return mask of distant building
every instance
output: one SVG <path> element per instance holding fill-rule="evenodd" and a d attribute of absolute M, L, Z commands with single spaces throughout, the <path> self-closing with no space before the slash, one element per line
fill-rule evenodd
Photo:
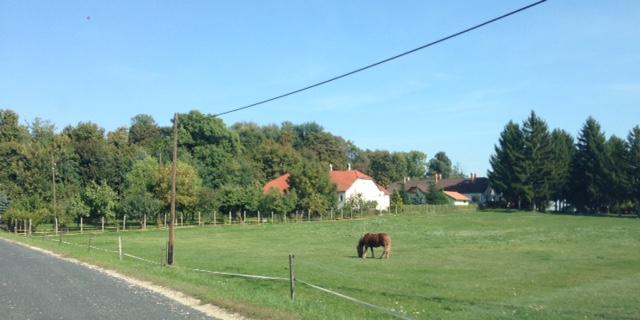
<path fill-rule="evenodd" d="M 471 203 L 480 204 L 495 200 L 496 196 L 489 184 L 489 179 L 484 177 L 477 177 L 474 173 L 468 178 L 457 178 L 441 179 L 438 175 L 433 179 L 412 180 L 406 177 L 403 181 L 399 181 L 392 183 L 389 187 L 389 191 L 392 193 L 404 190 L 410 199 L 420 199 L 425 197 L 430 191 L 430 187 L 431 183 L 435 183 L 436 189 L 444 191 L 452 191 L 463 195 L 469 199 Z"/>
<path fill-rule="evenodd" d="M 386 189 L 379 185 L 369 176 L 357 170 L 351 170 L 349 165 L 349 170 L 334 170 L 330 169 L 330 177 L 332 182 L 336 187 L 338 194 L 338 208 L 343 207 L 349 198 L 358 194 L 362 195 L 363 200 L 368 201 L 376 201 L 376 210 L 388 210 L 390 203 L 390 193 Z M 289 188 L 288 180 L 290 175 L 288 173 L 266 183 L 263 189 L 264 193 L 274 188 L 285 193 Z"/>
<path fill-rule="evenodd" d="M 451 202 L 454 206 L 468 206 L 471 199 L 462 194 L 459 193 L 454 191 L 443 191 L 443 192 Z"/>

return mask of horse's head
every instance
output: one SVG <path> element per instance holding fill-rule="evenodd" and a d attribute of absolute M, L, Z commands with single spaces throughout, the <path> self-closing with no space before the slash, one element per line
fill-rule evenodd
<path fill-rule="evenodd" d="M 364 258 L 364 253 L 365 255 L 364 248 L 364 242 L 362 238 L 361 238 L 358 243 L 357 248 L 356 246 L 358 257 L 363 258 Z"/>

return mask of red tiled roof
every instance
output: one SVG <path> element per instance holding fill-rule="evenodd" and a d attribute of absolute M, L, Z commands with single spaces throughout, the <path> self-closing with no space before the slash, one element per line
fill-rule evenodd
<path fill-rule="evenodd" d="M 263 192 L 266 193 L 275 188 L 276 189 L 282 192 L 284 192 L 289 189 L 288 179 L 290 175 L 288 173 L 266 183 L 263 189 Z"/>
<path fill-rule="evenodd" d="M 335 170 L 330 173 L 331 182 L 336 186 L 338 192 L 346 192 L 353 184 L 357 179 L 370 180 L 374 181 L 371 177 L 357 170 L 349 170 L 347 171 Z M 277 178 L 266 183 L 263 190 L 266 194 L 270 189 L 275 188 L 283 192 L 289 188 L 288 179 L 290 174 L 285 174 Z M 386 194 L 391 194 L 386 189 L 376 183 L 376 185 L 380 190 Z"/>
<path fill-rule="evenodd" d="M 454 200 L 459 201 L 470 201 L 470 199 L 462 194 L 459 193 L 454 191 L 443 191 L 445 194 Z"/>
<path fill-rule="evenodd" d="M 373 179 L 365 174 L 357 170 L 349 170 L 347 171 L 335 170 L 331 172 L 331 180 L 336 186 L 338 192 L 346 192 L 357 179 L 372 180 L 373 182 Z"/>

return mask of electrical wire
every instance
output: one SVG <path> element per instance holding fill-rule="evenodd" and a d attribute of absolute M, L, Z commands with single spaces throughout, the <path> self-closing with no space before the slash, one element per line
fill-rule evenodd
<path fill-rule="evenodd" d="M 548 0 L 541 0 L 515 10 L 509 12 L 497 17 L 468 28 L 431 42 L 410 50 L 401 53 L 377 62 L 365 66 L 346 73 L 344 73 L 326 80 L 292 91 L 267 99 L 263 100 L 247 105 L 241 107 L 237 107 L 214 115 L 216 117 L 247 109 L 279 99 L 308 90 L 346 77 L 380 65 L 421 50 L 445 41 L 462 35 L 466 33 L 482 27 L 528 9 L 534 7 L 547 1 Z"/>

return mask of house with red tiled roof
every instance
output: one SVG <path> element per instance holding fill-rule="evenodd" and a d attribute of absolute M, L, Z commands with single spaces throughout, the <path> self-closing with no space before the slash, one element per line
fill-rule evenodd
<path fill-rule="evenodd" d="M 483 204 L 491 201 L 495 201 L 497 196 L 491 187 L 488 178 L 484 177 L 478 177 L 473 173 L 467 178 L 451 178 L 443 179 L 436 175 L 435 179 L 425 180 L 413 180 L 409 178 L 392 183 L 389 187 L 391 193 L 404 191 L 410 199 L 424 199 L 425 195 L 429 193 L 432 182 L 438 190 L 449 191 L 453 191 L 461 194 L 470 199 L 472 203 Z"/>
<path fill-rule="evenodd" d="M 390 193 L 383 187 L 378 184 L 369 176 L 358 170 L 351 170 L 350 165 L 348 170 L 330 170 L 329 172 L 332 183 L 335 185 L 338 193 L 338 208 L 343 207 L 348 199 L 358 194 L 362 195 L 363 200 L 368 201 L 374 201 L 377 203 L 376 210 L 388 210 L 390 203 Z M 289 175 L 288 173 L 266 183 L 263 189 L 264 193 L 272 189 L 276 189 L 285 192 L 289 189 Z"/>

